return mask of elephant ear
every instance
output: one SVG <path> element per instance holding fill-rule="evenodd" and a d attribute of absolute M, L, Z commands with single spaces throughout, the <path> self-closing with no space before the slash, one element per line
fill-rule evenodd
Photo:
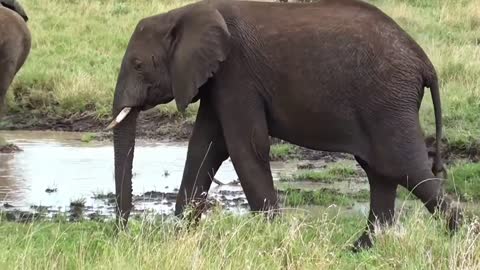
<path fill-rule="evenodd" d="M 28 17 L 22 6 L 15 0 L 0 0 L 0 4 L 7 8 L 8 8 L 19 14 L 25 21 L 26 22 L 27 22 L 29 18 Z"/>
<path fill-rule="evenodd" d="M 188 10 L 179 16 L 170 33 L 173 37 L 173 49 L 171 61 L 171 74 L 173 94 L 175 98 L 178 110 L 183 112 L 193 99 L 198 93 L 198 89 L 218 70 L 220 62 L 226 60 L 229 50 L 230 34 L 223 16 L 216 9 L 206 6 L 198 6 L 193 9 Z"/>

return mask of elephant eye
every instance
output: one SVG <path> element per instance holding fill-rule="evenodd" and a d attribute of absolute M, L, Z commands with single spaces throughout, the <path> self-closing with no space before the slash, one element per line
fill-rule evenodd
<path fill-rule="evenodd" d="M 142 69 L 142 62 L 139 60 L 135 60 L 134 63 L 134 68 L 138 71 Z"/>

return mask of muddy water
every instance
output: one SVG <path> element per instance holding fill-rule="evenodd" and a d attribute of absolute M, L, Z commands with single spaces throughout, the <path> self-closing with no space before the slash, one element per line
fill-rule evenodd
<path fill-rule="evenodd" d="M 0 154 L 0 200 L 2 208 L 29 211 L 39 206 L 51 213 L 67 211 L 73 201 L 83 201 L 89 213 L 99 212 L 103 215 L 112 215 L 113 205 L 107 198 L 95 199 L 96 195 L 114 192 L 113 157 L 113 148 L 110 142 L 94 142 L 86 143 L 81 141 L 82 134 L 55 132 L 8 132 L 2 131 L 0 135 L 9 142 L 17 145 L 24 151 L 12 154 Z M 173 208 L 172 193 L 176 192 L 180 185 L 187 149 L 187 143 L 158 143 L 138 141 L 135 150 L 133 192 L 135 196 L 134 203 L 136 211 L 152 210 L 163 213 L 170 213 Z M 238 179 L 230 160 L 226 160 L 216 174 L 216 178 L 227 185 L 219 186 L 214 183 L 209 196 L 219 200 L 227 207 L 247 210 L 246 201 L 240 186 L 232 182 Z M 272 172 L 275 178 L 296 168 L 296 164 L 291 163 L 272 162 Z"/>

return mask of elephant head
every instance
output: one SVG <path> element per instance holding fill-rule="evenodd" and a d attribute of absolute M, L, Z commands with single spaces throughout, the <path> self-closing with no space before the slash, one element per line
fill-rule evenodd
<path fill-rule="evenodd" d="M 130 40 L 123 58 L 115 90 L 112 113 L 115 118 L 108 127 L 113 129 L 114 137 L 115 176 L 117 203 L 117 217 L 125 226 L 132 206 L 132 165 L 134 153 L 136 122 L 137 117 L 140 111 L 149 109 L 159 104 L 165 104 L 175 99 L 178 110 L 183 112 L 186 108 L 199 93 L 199 88 L 218 70 L 220 63 L 226 59 L 228 52 L 230 36 L 226 23 L 219 11 L 206 3 L 200 2 L 162 14 L 142 19 L 138 24 Z"/>

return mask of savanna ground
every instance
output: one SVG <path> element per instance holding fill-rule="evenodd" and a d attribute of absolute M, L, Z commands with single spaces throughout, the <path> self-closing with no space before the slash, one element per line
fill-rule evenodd
<path fill-rule="evenodd" d="M 348 247 L 364 228 L 365 216 L 347 215 L 330 211 L 311 212 L 297 209 L 272 222 L 250 216 L 232 216 L 221 211 L 212 213 L 195 230 L 173 229 L 183 223 L 173 220 L 132 220 L 129 232 L 114 236 L 112 223 L 87 221 L 69 223 L 62 219 L 21 224 L 0 220 L 0 269 L 110 269 L 123 268 L 146 269 L 280 269 L 480 269 L 479 223 L 477 219 L 480 196 L 480 62 L 480 3 L 476 0 L 371 0 L 393 18 L 417 40 L 435 65 L 440 78 L 444 125 L 444 153 L 449 170 L 446 188 L 468 206 L 466 226 L 453 238 L 445 232 L 443 223 L 430 217 L 417 203 L 405 208 L 400 205 L 399 224 L 379 235 L 372 250 L 359 254 L 348 253 Z M 32 54 L 9 90 L 7 115 L 0 124 L 3 129 L 48 129 L 99 132 L 110 117 L 110 110 L 117 73 L 128 40 L 138 20 L 185 4 L 190 1 L 131 1 L 21 0 L 31 19 L 29 23 L 33 37 Z M 332 204 L 349 207 L 356 201 L 368 201 L 368 193 L 362 192 L 340 196 L 330 190 L 299 190 L 293 183 L 321 183 L 327 185 L 333 182 L 364 180 L 361 170 L 348 159 L 318 167 L 307 163 L 294 173 L 280 179 L 279 184 L 290 194 L 285 201 L 286 206 L 318 205 L 326 207 Z M 145 137 L 182 140 L 188 137 L 197 106 L 191 106 L 185 115 L 178 114 L 173 103 L 155 108 L 143 116 L 138 132 Z M 332 159 L 329 155 L 314 153 L 279 141 L 271 150 L 271 160 L 308 159 Z M 433 109 L 428 89 L 421 110 L 421 120 L 427 136 L 434 135 Z M 408 201 L 410 195 L 401 189 L 399 200 Z"/>

